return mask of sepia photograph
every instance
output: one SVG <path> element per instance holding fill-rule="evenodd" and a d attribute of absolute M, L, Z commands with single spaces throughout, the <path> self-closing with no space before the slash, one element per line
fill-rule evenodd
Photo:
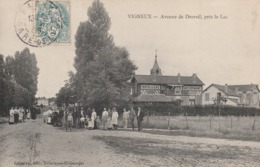
<path fill-rule="evenodd" d="M 99 0 L 13 0 L 11 1 L 0 1 L 0 167 L 150 167 L 260 167 L 260 162 L 260 38 L 260 0 Z"/>

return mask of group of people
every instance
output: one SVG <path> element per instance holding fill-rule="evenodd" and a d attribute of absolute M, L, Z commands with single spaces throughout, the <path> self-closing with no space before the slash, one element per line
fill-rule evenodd
<path fill-rule="evenodd" d="M 57 121 L 61 123 L 61 126 L 65 126 L 66 127 L 66 131 L 70 130 L 71 132 L 72 127 L 84 128 L 90 130 L 95 129 L 99 129 L 101 125 L 102 126 L 104 130 L 111 129 L 117 130 L 118 128 L 118 124 L 119 114 L 114 106 L 111 111 L 110 107 L 109 109 L 105 108 L 104 109 L 102 113 L 101 118 L 96 114 L 95 108 L 88 108 L 86 111 L 82 106 L 78 111 L 76 107 L 75 107 L 73 108 L 64 108 L 54 109 L 54 110 L 49 118 Z M 129 122 L 130 122 L 132 130 L 136 129 L 135 128 L 135 119 L 137 119 L 138 131 L 142 130 L 142 123 L 144 116 L 144 112 L 140 110 L 142 109 L 139 107 L 137 112 L 132 108 L 134 107 L 130 107 L 127 111 L 125 107 L 123 110 L 122 116 L 123 120 L 123 126 L 126 130 Z M 47 121 L 47 123 L 53 124 L 53 121 Z"/>
<path fill-rule="evenodd" d="M 142 109 L 139 106 L 138 109 L 137 114 L 135 111 L 132 106 L 127 112 L 126 108 L 123 109 L 123 126 L 126 130 L 127 129 L 128 123 L 129 120 L 131 125 L 132 130 L 136 129 L 135 128 L 134 121 L 136 117 L 137 119 L 138 131 L 142 130 L 142 123 L 144 116 L 144 112 L 140 110 Z M 118 126 L 118 117 L 119 117 L 118 113 L 114 107 L 111 112 L 109 108 L 108 111 L 105 107 L 102 113 L 102 122 L 103 128 L 104 130 L 108 129 L 112 129 L 112 128 L 116 130 Z"/>
<path fill-rule="evenodd" d="M 69 129 L 71 131 L 72 126 L 78 124 L 79 124 L 79 128 L 83 128 L 91 130 L 94 129 L 99 129 L 100 121 L 99 116 L 97 116 L 97 114 L 94 108 L 93 108 L 90 117 L 84 110 L 82 106 L 80 112 L 81 113 L 77 113 L 76 111 L 71 113 L 67 110 L 65 111 L 65 115 L 66 131 Z M 78 114 L 80 114 L 80 119 L 78 116 Z M 79 119 L 77 119 L 78 117 Z M 89 109 L 90 111 L 90 108 Z"/>
<path fill-rule="evenodd" d="M 36 117 L 36 112 L 35 114 L 31 113 L 31 110 L 29 108 L 25 109 L 22 107 L 11 107 L 10 111 L 9 112 L 9 124 L 21 123 L 25 122 L 26 117 L 28 119 L 32 119 L 30 118 L 35 119 Z"/>

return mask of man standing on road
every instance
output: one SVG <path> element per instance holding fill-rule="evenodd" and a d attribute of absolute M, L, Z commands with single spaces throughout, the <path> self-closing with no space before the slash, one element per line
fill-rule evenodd
<path fill-rule="evenodd" d="M 142 129 L 142 123 L 144 115 L 144 112 L 140 110 L 142 109 L 139 107 L 138 108 L 137 119 L 138 127 L 138 131 L 141 131 Z"/>
<path fill-rule="evenodd" d="M 132 129 L 133 131 L 134 129 L 134 120 L 136 115 L 135 111 L 131 105 L 129 116 L 130 121 Z"/>

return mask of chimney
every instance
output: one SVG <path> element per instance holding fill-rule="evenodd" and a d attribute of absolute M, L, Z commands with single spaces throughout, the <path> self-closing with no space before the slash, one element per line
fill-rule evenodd
<path fill-rule="evenodd" d="M 181 81 L 181 77 L 179 72 L 177 77 L 178 79 L 178 83 L 182 82 Z"/>
<path fill-rule="evenodd" d="M 229 85 L 225 84 L 225 92 L 227 95 L 228 91 L 228 86 Z"/>
<path fill-rule="evenodd" d="M 192 82 L 195 83 L 196 83 L 197 79 L 197 74 L 194 73 L 192 76 Z"/>

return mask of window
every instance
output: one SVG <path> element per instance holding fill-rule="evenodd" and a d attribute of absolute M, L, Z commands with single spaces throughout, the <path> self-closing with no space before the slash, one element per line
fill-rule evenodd
<path fill-rule="evenodd" d="M 177 87 L 179 86 L 175 87 L 175 94 L 181 94 L 181 87 Z"/>
<path fill-rule="evenodd" d="M 209 101 L 209 93 L 205 93 L 205 101 Z"/>

